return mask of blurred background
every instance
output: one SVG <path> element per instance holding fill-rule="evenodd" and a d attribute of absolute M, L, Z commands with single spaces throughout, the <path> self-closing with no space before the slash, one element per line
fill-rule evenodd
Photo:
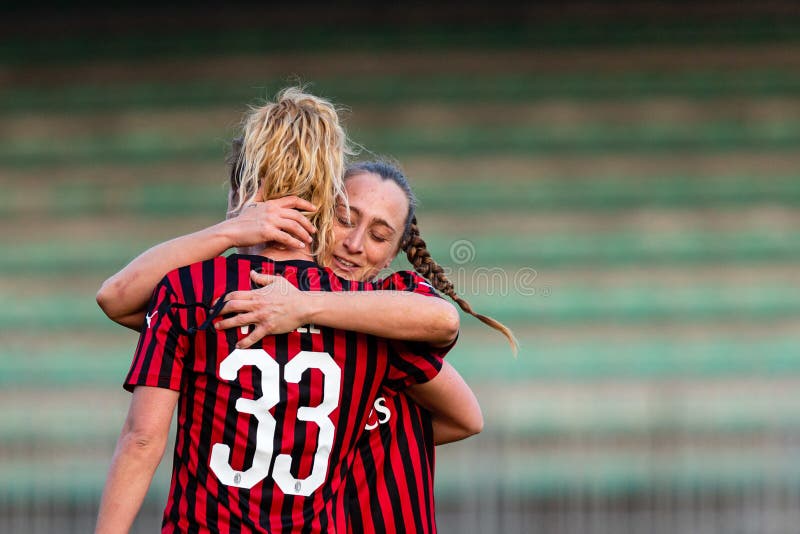
<path fill-rule="evenodd" d="M 83 533 L 92 530 L 100 492 L 130 397 L 121 388 L 138 335 L 106 320 L 93 300 L 101 282 L 149 245 L 222 219 L 225 208 L 225 152 L 246 106 L 297 80 L 349 109 L 343 116 L 351 136 L 368 150 L 400 159 L 421 201 L 420 224 L 431 250 L 476 309 L 512 325 L 523 346 L 516 360 L 501 336 L 466 315 L 458 347 L 448 357 L 478 392 L 487 424 L 481 436 L 437 449 L 437 514 L 441 533 L 789 533 L 800 524 L 800 248 L 800 10 L 794 2 L 566 2 L 488 9 L 467 4 L 398 6 L 363 10 L 356 3 L 172 9 L 132 4 L 113 10 L 49 8 L 0 15 L 0 405 L 0 533 Z M 155 532 L 165 503 L 171 461 L 168 457 L 160 469 L 134 531 Z"/>

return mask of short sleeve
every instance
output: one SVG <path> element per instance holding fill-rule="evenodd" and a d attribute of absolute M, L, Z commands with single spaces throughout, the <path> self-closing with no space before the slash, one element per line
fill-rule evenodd
<path fill-rule="evenodd" d="M 427 382 L 434 378 L 440 371 L 443 363 L 443 359 L 456 343 L 456 341 L 445 347 L 436 347 L 424 342 L 393 340 L 390 345 L 390 366 L 385 387 L 394 391 L 401 391 L 410 386 Z M 427 281 L 415 272 L 407 271 L 398 271 L 383 280 L 380 286 L 381 290 L 409 291 L 427 296 L 441 298 Z"/>
<path fill-rule="evenodd" d="M 131 391 L 137 386 L 151 386 L 180 391 L 181 379 L 188 342 L 186 332 L 181 326 L 172 306 L 177 301 L 176 296 L 167 277 L 165 277 L 156 288 L 150 302 L 144 324 L 130 370 L 123 386 L 126 390 Z"/>
<path fill-rule="evenodd" d="M 408 291 L 429 296 L 440 297 L 432 285 L 416 272 L 405 270 L 407 271 L 396 271 L 381 281 L 379 285 L 376 289 L 385 290 L 404 291 Z"/>

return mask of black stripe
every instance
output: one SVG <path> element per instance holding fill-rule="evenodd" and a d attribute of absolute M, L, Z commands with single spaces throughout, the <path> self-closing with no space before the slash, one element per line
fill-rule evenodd
<path fill-rule="evenodd" d="M 304 503 L 303 513 L 305 521 L 303 532 L 311 531 L 314 515 L 313 505 L 315 498 L 312 496 L 306 499 Z M 313 341 L 312 336 L 322 334 L 312 334 L 310 330 L 308 332 L 300 334 L 300 349 L 303 351 L 309 351 L 313 350 Z M 298 282 L 302 290 L 310 290 L 310 278 L 308 274 L 311 269 L 305 269 L 298 273 Z M 326 533 L 329 529 L 329 519 L 323 508 L 319 516 L 320 524 L 320 530 Z M 318 435 L 315 447 L 315 451 L 318 444 Z M 326 484 L 322 487 L 326 488 L 330 485 Z"/>
<path fill-rule="evenodd" d="M 323 338 L 323 347 L 324 351 L 331 355 L 335 354 L 334 350 L 336 337 L 338 331 L 325 327 L 319 327 Z M 335 458 L 339 458 L 338 453 L 339 448 L 338 444 L 342 439 L 342 434 L 339 427 L 341 423 L 341 415 L 344 413 L 340 405 L 340 419 L 335 430 L 335 434 L 334 443 L 331 448 L 331 457 Z M 330 502 L 334 497 L 331 489 L 330 484 L 324 484 L 322 488 L 322 494 L 324 502 Z M 326 276 L 323 276 L 320 282 L 323 289 L 330 289 L 329 281 Z M 340 397 L 343 396 L 343 392 L 340 392 Z M 346 384 L 343 379 L 342 385 Z"/>
<path fill-rule="evenodd" d="M 225 486 L 219 504 L 231 511 L 231 494 L 236 491 L 241 511 L 241 515 L 230 513 L 230 533 L 242 532 L 244 524 L 251 529 L 256 528 L 251 516 L 250 501 L 250 489 Z M 221 361 L 233 351 L 238 340 L 237 329 L 229 329 L 222 332 L 209 328 L 207 336 L 213 340 L 220 335 L 224 335 L 227 348 L 227 354 L 212 358 L 208 366 L 211 370 L 211 375 L 216 383 L 217 377 L 217 370 Z M 235 400 L 229 397 L 227 401 L 227 406 L 224 427 L 224 442 L 230 444 L 233 455 L 233 444 L 235 440 L 236 424 L 238 413 L 235 408 Z M 256 417 L 249 417 L 248 432 L 242 470 L 252 467 L 252 460 L 248 461 L 254 457 L 255 446 L 254 442 L 257 423 Z M 225 293 L 238 290 L 239 284 L 238 263 L 227 260 L 223 265 L 225 272 Z M 260 371 L 254 366 L 251 371 L 253 375 L 253 399 L 262 394 L 260 386 L 261 382 Z M 239 380 L 233 385 L 232 396 L 237 398 L 241 396 L 243 389 Z M 209 299 L 216 298 L 212 289 Z M 209 462 L 211 450 L 209 447 Z"/>
<path fill-rule="evenodd" d="M 214 371 L 206 376 L 207 380 L 206 396 L 202 409 L 202 424 L 199 439 L 198 451 L 199 461 L 197 476 L 199 485 L 208 488 L 208 477 L 216 477 L 210 470 L 208 463 L 210 456 L 215 401 L 217 388 L 216 373 L 217 356 L 214 331 L 205 330 L 203 335 L 205 343 L 203 349 L 207 363 L 205 369 L 208 370 L 211 366 L 207 360 L 213 360 Z M 219 482 L 219 500 L 208 491 L 205 504 L 206 509 L 207 525 L 211 531 L 219 531 L 219 517 L 217 508 L 219 504 L 227 505 L 227 487 Z M 209 305 L 213 301 L 214 278 L 214 271 L 215 263 L 211 260 L 203 262 L 201 266 L 200 299 L 202 303 Z M 194 384 L 198 377 L 196 373 L 192 373 L 189 383 L 192 384 L 193 393 L 190 397 L 196 401 L 196 390 Z"/>
<path fill-rule="evenodd" d="M 341 383 L 339 418 L 337 422 L 336 436 L 332 449 L 331 456 L 334 458 L 341 458 L 343 447 L 350 448 L 352 444 L 345 444 L 344 439 L 345 431 L 341 426 L 352 422 L 347 419 L 351 411 L 352 395 L 347 393 L 353 393 L 346 388 L 353 388 L 356 383 L 358 337 L 359 335 L 354 331 L 335 331 L 335 335 L 343 335 L 345 339 L 345 358 Z"/>
<path fill-rule="evenodd" d="M 301 534 L 310 534 L 313 532 L 312 527 L 313 522 L 315 518 L 314 514 L 308 510 L 308 507 L 304 507 L 303 512 L 303 524 Z M 323 508 L 320 513 L 320 520 L 327 517 Z M 327 532 L 327 521 L 325 521 L 325 525 L 319 530 L 322 532 Z M 306 497 L 305 501 L 312 501 L 315 499 L 311 496 L 307 498 Z"/>
<path fill-rule="evenodd" d="M 415 439 L 419 447 L 424 447 L 424 438 L 418 435 L 415 430 L 419 429 L 419 422 L 414 407 L 405 404 L 396 399 L 395 406 L 399 422 L 404 420 L 402 412 L 408 413 L 408 420 L 412 422 L 410 430 L 400 424 L 396 425 L 396 431 L 394 437 L 399 449 L 401 458 L 406 459 L 402 465 L 406 479 L 406 486 L 411 500 L 410 505 L 417 532 L 422 532 L 422 523 L 421 512 L 418 507 L 419 499 L 418 482 L 414 471 L 409 444 L 409 439 Z M 420 462 L 423 468 L 420 473 L 422 486 L 427 478 L 424 472 L 424 458 L 420 457 Z"/>
<path fill-rule="evenodd" d="M 370 335 L 358 334 L 365 342 L 366 351 L 365 368 L 365 381 L 368 385 L 372 383 L 377 382 L 377 378 L 370 380 L 370 377 L 378 377 L 378 342 L 385 346 L 387 342 Z M 363 387 L 359 402 L 357 414 L 369 414 L 374 404 L 375 399 L 375 395 L 370 394 L 370 390 Z M 353 445 L 357 444 L 358 436 L 364 432 L 362 427 L 359 431 L 355 432 Z M 355 352 L 353 355 L 353 366 L 357 364 Z M 389 369 L 384 366 L 384 380 Z"/>
<path fill-rule="evenodd" d="M 428 380 L 425 370 L 401 357 L 395 349 L 392 343 L 388 343 L 389 351 L 390 363 L 404 374 L 410 377 L 413 383 L 419 384 L 427 382 Z M 439 369 L 441 368 L 441 362 L 428 352 L 414 352 L 415 356 L 421 356 L 425 355 L 427 357 L 416 359 L 424 361 L 432 367 Z M 390 382 L 392 389 L 397 389 L 398 380 L 394 380 Z"/>
<path fill-rule="evenodd" d="M 165 313 L 169 314 L 173 324 L 166 338 L 159 371 L 158 386 L 169 389 L 170 385 L 170 380 L 175 362 L 175 358 L 178 345 L 179 336 L 175 331 L 175 321 L 180 319 L 171 315 L 171 311 L 167 309 Z M 174 293 L 168 281 L 166 287 L 165 300 L 168 301 L 174 299 Z M 155 317 L 156 322 L 153 326 L 155 332 L 165 318 L 162 314 L 162 317 Z M 152 362 L 152 352 L 147 360 Z M 152 344 L 150 348 L 155 349 L 155 344 Z M 152 336 L 154 342 L 157 336 Z"/>
<path fill-rule="evenodd" d="M 378 477 L 382 476 L 386 483 L 386 490 L 389 495 L 389 501 L 392 511 L 395 524 L 403 519 L 403 509 L 395 506 L 398 495 L 397 481 L 394 477 L 394 473 L 386 468 L 386 452 L 389 448 L 393 434 L 383 427 L 379 426 L 372 432 L 380 432 L 381 444 L 384 453 L 383 462 L 379 465 L 375 463 L 375 458 L 372 453 L 372 449 L 365 447 L 363 451 L 364 467 L 369 466 L 368 479 L 370 487 L 376 487 Z M 375 531 L 381 533 L 389 532 L 385 516 L 377 489 L 371 493 L 372 511 L 372 519 L 375 523 Z"/>
<path fill-rule="evenodd" d="M 426 409 L 419 407 L 420 416 L 419 421 L 421 435 L 425 445 L 425 458 L 427 470 L 423 472 L 429 479 L 428 483 L 423 486 L 426 502 L 430 504 L 429 514 L 427 518 L 429 531 L 436 532 L 435 494 L 434 490 L 435 470 L 435 447 L 432 417 L 431 413 Z"/>
<path fill-rule="evenodd" d="M 150 370 L 158 343 L 156 335 L 151 335 L 145 347 L 145 340 L 147 336 L 146 331 L 144 326 L 138 342 L 134 359 L 123 386 L 128 391 L 132 392 L 135 386 L 146 382 L 146 377 L 150 374 Z M 159 284 L 153 294 L 146 313 L 151 314 L 153 309 L 157 309 L 159 305 L 159 296 L 163 294 L 164 298 L 160 302 L 168 301 L 170 295 L 168 282 L 164 279 Z M 163 318 L 163 314 L 161 317 L 156 317 L 156 321 L 151 327 L 151 332 L 156 332 Z M 138 373 L 136 371 L 136 364 L 140 359 L 142 363 Z"/>
<path fill-rule="evenodd" d="M 178 438 L 176 433 L 176 439 L 173 452 L 173 461 L 172 476 L 175 483 L 173 493 L 171 496 L 171 508 L 168 501 L 168 506 L 165 511 L 162 523 L 162 529 L 168 522 L 176 526 L 180 518 L 179 507 L 186 489 L 181 484 L 178 471 L 182 468 L 186 470 L 188 475 L 188 468 L 186 463 L 182 461 L 177 442 Z M 189 398 L 183 395 L 180 399 L 179 413 L 184 413 L 186 410 L 186 404 Z M 188 450 L 188 446 L 181 450 L 185 454 Z M 178 434 L 183 430 L 179 427 Z"/>
<path fill-rule="evenodd" d="M 285 334 L 275 336 L 275 354 L 272 355 L 280 365 L 280 377 L 279 384 L 280 392 L 279 397 L 280 401 L 275 409 L 276 429 L 273 444 L 273 449 L 275 452 L 271 461 L 270 472 L 271 473 L 275 463 L 272 461 L 281 450 L 281 446 L 284 439 L 283 430 L 287 415 L 288 408 L 287 397 L 287 387 L 284 370 L 288 360 L 288 336 Z M 294 525 L 292 520 L 293 506 L 297 497 L 289 494 L 285 494 L 281 509 L 281 522 L 282 530 L 287 531 L 292 531 Z M 272 486 L 276 486 L 273 479 Z"/>
<path fill-rule="evenodd" d="M 195 403 L 190 400 L 194 398 L 195 391 L 192 380 L 182 380 L 182 393 L 186 393 L 187 401 L 185 405 L 186 411 L 186 419 L 184 431 L 185 442 L 182 457 L 185 466 L 189 466 L 189 451 L 191 446 L 190 429 L 194 418 L 193 413 L 197 407 Z M 197 474 L 189 473 L 188 481 L 185 489 L 185 500 L 187 504 L 187 518 L 189 525 L 197 525 L 196 511 L 197 479 Z M 189 267 L 184 267 L 178 270 L 178 275 L 183 297 L 181 302 L 192 302 L 197 300 Z M 196 324 L 194 314 L 187 312 L 187 324 L 181 326 L 190 327 Z M 184 364 L 184 376 L 186 376 L 191 363 L 187 360 Z M 186 356 L 193 356 L 193 351 Z"/>
<path fill-rule="evenodd" d="M 377 481 L 377 472 L 375 460 L 369 441 L 369 434 L 365 433 L 361 436 L 364 439 L 363 446 L 359 448 L 358 453 L 361 458 L 365 472 L 366 484 L 372 489 L 369 493 L 371 517 L 369 518 L 373 524 L 376 533 L 383 533 L 387 532 L 387 528 L 384 516 L 382 512 L 382 504 L 378 498 Z M 386 444 L 382 442 L 382 447 L 385 451 Z M 380 425 L 379 428 L 370 432 L 380 431 Z M 358 514 L 363 513 L 359 507 Z M 383 434 L 381 436 L 383 442 Z"/>
<path fill-rule="evenodd" d="M 345 519 L 351 526 L 351 530 L 356 533 L 365 531 L 364 524 L 357 487 L 357 482 L 351 470 L 346 476 L 344 482 L 347 493 L 345 497 Z M 360 456 L 360 450 L 356 454 Z M 362 440 L 366 437 L 363 435 Z"/>

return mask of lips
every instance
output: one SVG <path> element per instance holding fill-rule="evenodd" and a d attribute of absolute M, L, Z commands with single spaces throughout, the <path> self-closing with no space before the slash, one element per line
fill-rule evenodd
<path fill-rule="evenodd" d="M 347 260 L 341 257 L 334 255 L 333 258 L 338 267 L 346 271 L 353 271 L 361 267 L 357 264 Z"/>

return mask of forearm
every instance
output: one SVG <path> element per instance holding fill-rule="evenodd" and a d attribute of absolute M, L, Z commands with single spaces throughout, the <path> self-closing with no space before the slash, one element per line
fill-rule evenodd
<path fill-rule="evenodd" d="M 340 329 L 356 331 L 387 338 L 411 341 L 424 341 L 436 346 L 448 345 L 454 341 L 458 333 L 460 322 L 458 313 L 452 305 L 443 300 L 409 292 L 397 291 L 374 291 L 370 292 L 307 292 L 309 304 L 308 322 Z"/>
<path fill-rule="evenodd" d="M 155 471 L 163 454 L 164 443 L 144 443 L 133 434 L 128 433 L 120 437 L 112 462 L 101 500 L 95 534 L 128 533 L 145 497 Z"/>
<path fill-rule="evenodd" d="M 475 433 L 466 432 L 462 426 L 448 419 L 432 414 L 432 422 L 434 442 L 436 446 L 450 443 L 462 440 L 473 435 Z"/>
<path fill-rule="evenodd" d="M 475 394 L 452 365 L 445 361 L 439 374 L 429 382 L 410 387 L 407 391 L 409 397 L 431 413 L 434 433 L 434 441 L 437 445 L 461 440 L 481 432 L 483 428 L 483 418 L 481 409 Z"/>
<path fill-rule="evenodd" d="M 217 256 L 232 246 L 231 240 L 225 232 L 225 223 L 223 222 L 202 230 L 164 242 L 149 249 L 130 262 L 127 266 L 104 282 L 97 294 L 97 302 L 109 318 L 136 331 L 140 329 L 144 321 L 145 310 L 154 289 L 161 278 L 173 269 Z"/>

